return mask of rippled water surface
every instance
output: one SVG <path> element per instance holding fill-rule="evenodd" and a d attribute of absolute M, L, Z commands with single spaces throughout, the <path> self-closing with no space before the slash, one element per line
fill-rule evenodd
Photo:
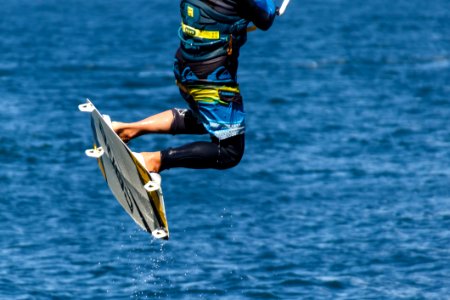
<path fill-rule="evenodd" d="M 228 171 L 172 169 L 162 174 L 171 235 L 170 242 L 154 241 L 134 224 L 110 193 L 95 163 L 84 156 L 83 150 L 92 145 L 88 118 L 76 109 L 89 96 L 102 111 L 123 122 L 136 120 L 172 107 L 184 107 L 172 77 L 172 59 L 177 45 L 178 1 L 113 0 L 109 1 L 3 0 L 0 9 L 0 299 L 434 299 L 450 299 L 450 3 L 446 0 L 294 1 L 269 32 L 253 32 L 241 54 L 239 78 L 247 112 L 247 149 L 241 165 Z M 208 137 L 145 136 L 131 143 L 134 151 L 150 151 Z"/>

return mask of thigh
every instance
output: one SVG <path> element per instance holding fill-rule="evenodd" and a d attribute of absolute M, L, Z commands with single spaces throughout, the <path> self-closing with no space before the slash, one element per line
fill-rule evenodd
<path fill-rule="evenodd" d="M 171 148 L 161 151 L 161 166 L 160 171 L 172 168 L 187 168 L 198 169 L 217 168 L 217 164 L 219 157 L 219 147 L 217 144 L 210 142 L 194 142 L 175 148 Z"/>
<path fill-rule="evenodd" d="M 236 166 L 240 161 L 243 155 L 245 146 L 245 139 L 244 135 L 239 135 L 223 140 L 219 140 L 213 136 L 211 142 L 196 142 L 184 145 L 180 147 L 166 149 L 161 152 L 161 166 L 160 171 L 172 168 L 180 168 L 205 169 L 209 168 L 214 169 L 227 169 Z"/>

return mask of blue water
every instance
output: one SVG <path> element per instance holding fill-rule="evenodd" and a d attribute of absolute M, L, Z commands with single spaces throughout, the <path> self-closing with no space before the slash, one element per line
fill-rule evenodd
<path fill-rule="evenodd" d="M 121 121 L 133 121 L 172 107 L 185 107 L 172 78 L 172 59 L 177 45 L 178 1 L 156 0 L 89 0 L 2 0 L 0 14 L 0 299 L 450 299 L 450 2 L 446 0 L 294 1 L 269 32 L 253 32 L 241 55 L 239 77 L 248 115 L 247 148 L 241 165 L 228 171 L 176 169 L 163 173 L 163 186 L 171 234 L 170 242 L 156 241 L 138 228 L 111 195 L 95 162 L 85 157 L 82 151 L 92 145 L 88 116 L 77 111 L 77 105 L 91 98 L 102 111 Z M 135 151 L 150 151 L 208 137 L 146 136 L 130 144 Z"/>

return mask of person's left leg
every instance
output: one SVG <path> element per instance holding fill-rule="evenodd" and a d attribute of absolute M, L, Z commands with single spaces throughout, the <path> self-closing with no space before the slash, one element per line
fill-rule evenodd
<path fill-rule="evenodd" d="M 172 124 L 175 118 L 172 110 L 168 110 L 163 112 L 149 117 L 140 121 L 130 123 L 116 122 L 112 122 L 113 129 L 125 143 L 132 139 L 144 134 L 153 133 L 169 133 L 171 129 Z"/>

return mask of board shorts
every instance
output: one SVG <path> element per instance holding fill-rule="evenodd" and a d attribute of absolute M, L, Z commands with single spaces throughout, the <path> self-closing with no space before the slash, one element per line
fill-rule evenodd
<path fill-rule="evenodd" d="M 181 49 L 177 50 L 174 65 L 174 73 L 181 95 L 189 105 L 189 109 L 173 109 L 174 119 L 171 129 L 171 134 L 210 134 L 211 142 L 195 142 L 176 148 L 169 148 L 161 152 L 161 170 L 178 167 L 183 167 L 200 169 L 204 168 L 225 169 L 230 168 L 238 164 L 243 156 L 245 144 L 245 113 L 239 87 L 236 81 L 237 63 L 237 56 L 222 56 L 207 60 L 193 61 L 184 59 Z"/>
<path fill-rule="evenodd" d="M 218 139 L 223 140 L 238 135 L 244 134 L 245 130 L 245 114 L 242 99 L 238 85 L 232 86 L 186 86 L 179 84 L 180 89 L 180 93 L 189 105 L 193 113 L 203 125 L 207 132 Z"/>

